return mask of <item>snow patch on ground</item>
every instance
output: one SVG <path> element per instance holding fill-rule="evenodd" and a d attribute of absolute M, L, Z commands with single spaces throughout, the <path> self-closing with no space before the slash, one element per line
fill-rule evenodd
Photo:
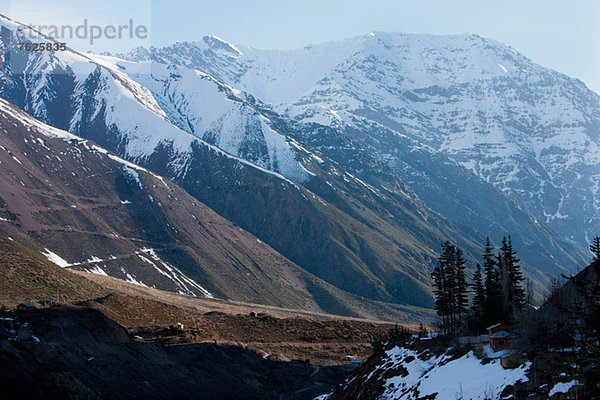
<path fill-rule="evenodd" d="M 398 375 L 385 380 L 385 391 L 379 399 L 414 399 L 432 395 L 437 399 L 453 399 L 457 398 L 474 399 L 498 398 L 506 386 L 513 385 L 519 381 L 524 382 L 528 381 L 526 374 L 532 363 L 528 362 L 519 368 L 511 369 L 504 369 L 501 365 L 499 360 L 493 360 L 484 365 L 472 351 L 454 360 L 450 355 L 432 356 L 428 359 L 424 355 L 410 349 L 395 347 L 387 352 L 378 370 L 388 370 L 399 369 Z"/>
<path fill-rule="evenodd" d="M 554 394 L 559 393 L 567 393 L 571 388 L 572 387 L 579 384 L 580 383 L 576 380 L 572 380 L 574 381 L 566 382 L 560 382 L 554 385 L 554 386 L 550 391 L 548 395 L 548 397 L 552 397 Z"/>
<path fill-rule="evenodd" d="M 55 253 L 46 248 L 43 249 L 45 250 L 40 253 L 45 256 L 49 261 L 63 268 L 69 267 L 72 264 L 70 264 L 65 260 L 59 256 Z"/>
<path fill-rule="evenodd" d="M 145 189 L 144 188 L 143 184 L 140 179 L 139 173 L 134 169 L 126 166 L 124 170 L 125 175 L 131 180 L 136 182 L 141 190 Z"/>
<path fill-rule="evenodd" d="M 101 268 L 97 265 L 93 267 L 95 268 L 89 269 L 88 268 L 87 272 L 95 274 L 104 276 L 108 276 L 108 274 Z"/>
<path fill-rule="evenodd" d="M 147 287 L 143 282 L 139 281 L 131 275 L 127 273 L 126 276 L 126 281 L 137 285 Z"/>
<path fill-rule="evenodd" d="M 195 295 L 194 290 L 198 290 L 207 298 L 213 298 L 212 294 L 196 282 L 188 277 L 181 271 L 179 269 L 164 261 L 158 256 L 153 248 L 143 248 L 137 254 L 142 260 L 151 265 L 161 274 L 169 278 L 179 287 L 183 290 L 182 294 Z M 148 255 L 152 260 L 149 259 L 141 255 L 141 253 Z"/>

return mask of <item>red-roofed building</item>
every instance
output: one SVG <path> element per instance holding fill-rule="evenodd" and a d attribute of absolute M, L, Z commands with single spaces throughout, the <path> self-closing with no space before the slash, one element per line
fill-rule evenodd
<path fill-rule="evenodd" d="M 489 336 L 490 347 L 495 351 L 513 348 L 514 346 L 517 335 L 511 332 L 509 327 L 504 324 L 498 323 L 487 328 Z"/>
<path fill-rule="evenodd" d="M 488 332 L 488 333 L 490 336 L 496 333 L 501 331 L 505 331 L 509 332 L 511 331 L 510 327 L 502 323 L 498 323 L 496 324 L 491 326 L 487 328 Z"/>
<path fill-rule="evenodd" d="M 21 303 L 17 306 L 17 310 L 20 311 L 29 311 L 36 310 L 37 308 L 34 304 L 27 302 L 23 303 Z"/>

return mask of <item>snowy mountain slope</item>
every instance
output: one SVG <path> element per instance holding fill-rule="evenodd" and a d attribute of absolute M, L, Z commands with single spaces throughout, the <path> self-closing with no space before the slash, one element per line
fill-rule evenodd
<path fill-rule="evenodd" d="M 150 90 L 129 77 L 102 57 L 82 54 L 69 49 L 65 51 L 32 53 L 18 49 L 18 42 L 28 40 L 22 32 L 16 32 L 21 25 L 4 17 L 0 17 L 2 25 L 3 67 L 0 71 L 0 95 L 40 119 L 54 126 L 91 139 L 129 159 L 140 160 L 149 157 L 157 148 L 167 146 L 172 149 L 171 174 L 181 174 L 191 151 L 191 145 L 195 140 L 194 136 L 172 124 L 169 117 L 176 123 L 181 121 L 181 115 L 167 114 L 159 104 L 160 100 L 168 111 L 173 111 L 174 107 L 181 108 L 182 104 L 169 104 L 160 96 L 155 97 Z M 198 129 L 205 128 L 210 130 L 204 135 L 209 138 L 216 135 L 215 127 L 229 123 L 231 129 L 221 128 L 225 134 L 237 133 L 239 127 L 258 125 L 258 132 L 246 129 L 251 134 L 262 135 L 264 141 L 268 143 L 265 156 L 255 160 L 266 168 L 275 170 L 280 166 L 289 175 L 301 181 L 310 175 L 296 161 L 293 151 L 283 138 L 273 132 L 264 120 L 252 114 L 245 120 L 233 120 L 238 116 L 234 109 L 242 100 L 233 101 L 218 93 L 224 88 L 198 75 L 196 80 L 192 79 L 194 87 L 205 85 L 202 93 L 194 91 L 192 97 L 183 99 L 186 104 L 191 100 L 193 108 L 190 113 L 198 111 L 199 106 L 209 104 L 222 111 L 223 115 L 214 115 L 215 109 L 202 108 L 204 115 L 197 115 L 193 117 Z M 223 147 L 245 155 L 244 149 L 234 148 L 236 138 L 224 137 L 222 141 Z M 213 151 L 227 155 L 216 147 L 209 146 Z M 255 166 L 240 157 L 240 162 L 250 166 Z M 189 75 L 185 79 L 184 85 L 190 83 Z M 209 145 L 204 141 L 195 141 L 201 145 Z M 150 77 L 149 83 L 162 77 L 154 78 Z M 144 66 L 137 66 L 140 72 L 144 70 Z M 214 103 L 217 98 L 221 104 Z"/>
<path fill-rule="evenodd" d="M 363 135 L 354 128 L 349 130 L 280 120 L 280 126 L 305 148 L 327 160 L 331 160 L 336 167 L 343 165 L 348 174 L 366 184 L 375 194 L 379 204 L 364 204 L 368 208 L 376 210 L 379 216 L 397 223 L 403 220 L 403 213 L 395 209 L 393 205 L 411 199 L 414 207 L 423 210 L 426 220 L 432 212 L 427 208 L 432 208 L 445 217 L 447 226 L 464 234 L 482 237 L 489 235 L 493 240 L 500 240 L 502 235 L 509 233 L 518 249 L 525 269 L 535 280 L 545 281 L 544 273 L 551 276 L 584 264 L 586 253 L 558 235 L 526 211 L 508 196 L 476 176 L 446 156 L 426 146 L 419 146 L 412 138 L 402 137 L 398 146 L 398 137 L 383 127 L 362 127 L 378 138 L 380 145 L 393 150 L 393 157 L 389 156 L 382 162 L 370 148 L 360 140 Z M 480 250 L 471 251 L 471 244 L 455 233 L 448 233 L 446 237 L 451 238 L 473 255 L 472 263 L 478 262 Z M 324 192 L 318 188 L 314 179 L 306 184 L 313 191 L 330 200 Z M 328 182 L 333 181 L 337 173 L 335 168 L 328 173 Z M 434 242 L 430 245 L 435 250 L 439 244 Z M 437 224 L 434 220 L 428 219 L 429 224 Z M 540 242 L 546 245 L 540 248 Z"/>
<path fill-rule="evenodd" d="M 489 360 L 485 362 L 474 355 L 473 350 L 458 356 L 450 351 L 439 356 L 428 350 L 417 350 L 396 346 L 386 351 L 371 368 L 365 367 L 355 376 L 334 390 L 332 394 L 319 397 L 318 400 L 337 399 L 370 398 L 402 400 L 427 398 L 428 399 L 453 399 L 457 398 L 474 399 L 497 399 L 513 397 L 509 388 L 519 382 L 527 382 L 530 378 L 527 376 L 531 361 L 515 369 L 504 369 L 500 363 L 500 359 Z"/>
<path fill-rule="evenodd" d="M 298 160 L 298 156 L 291 145 L 286 140 L 285 136 L 273 130 L 272 123 L 253 109 L 246 101 L 236 95 L 240 92 L 220 83 L 210 76 L 197 71 L 173 65 L 168 65 L 152 62 L 129 62 L 113 57 L 89 55 L 96 61 L 114 70 L 121 71 L 150 91 L 169 121 L 180 128 L 226 151 L 270 170 L 276 171 L 298 182 L 304 182 L 311 176 Z"/>
<path fill-rule="evenodd" d="M 19 228 L 25 231 L 38 232 L 37 244 L 48 259 L 62 267 L 77 268 L 104 275 L 110 274 L 141 285 L 149 285 L 186 294 L 212 297 L 211 293 L 193 280 L 201 277 L 201 263 L 221 262 L 227 257 L 214 245 L 219 242 L 198 234 L 202 227 L 180 225 L 180 220 L 172 215 L 173 202 L 180 202 L 178 196 L 187 196 L 181 189 L 145 169 L 116 157 L 105 150 L 69 133 L 45 125 L 0 99 L 0 128 L 2 132 L 2 182 L 3 213 L 10 216 L 3 230 Z M 225 223 L 201 204 L 189 204 L 191 199 L 188 195 L 181 203 L 182 209 L 192 205 L 197 209 L 190 214 L 194 220 L 207 224 Z M 191 242 L 195 243 L 196 251 L 186 252 L 192 275 L 187 275 L 176 266 L 160 258 L 160 254 L 171 256 L 187 247 Z M 205 255 L 204 260 L 198 260 L 198 250 L 205 251 L 202 247 L 215 247 L 211 256 Z M 161 238 L 160 250 L 153 250 L 159 238 Z M 152 226 L 143 220 L 153 219 Z M 97 243 L 89 242 L 95 235 Z M 243 253 L 250 254 L 249 249 L 243 249 Z M 227 230 L 219 229 L 221 236 Z M 222 294 L 222 289 L 215 289 Z"/>
<path fill-rule="evenodd" d="M 39 117 L 60 127 L 60 123 L 82 136 L 181 184 L 187 191 L 223 215 L 250 231 L 310 272 L 350 292 L 374 299 L 426 305 L 431 305 L 426 265 L 431 264 L 435 256 L 431 247 L 448 235 L 441 232 L 449 228 L 441 221 L 432 226 L 425 221 L 421 211 L 414 213 L 415 205 L 408 202 L 404 214 L 410 217 L 418 236 L 408 228 L 396 226 L 394 230 L 378 228 L 377 216 L 370 212 L 357 219 L 361 206 L 356 204 L 354 196 L 369 198 L 371 190 L 358 181 L 340 176 L 337 181 L 351 196 L 342 201 L 346 208 L 352 208 L 357 212 L 352 216 L 281 175 L 229 154 L 172 125 L 149 90 L 116 70 L 92 62 L 90 57 L 74 53 L 78 66 L 72 69 L 62 53 L 52 53 L 40 62 L 36 54 L 20 53 L 11 46 L 16 39 L 5 25 L 3 37 L 5 47 L 1 95 L 34 114 L 38 110 L 53 110 L 40 113 Z M 320 291 L 321 299 L 328 303 L 332 312 L 355 313 L 346 301 L 340 301 L 334 288 L 313 284 L 309 287 L 313 292 Z M 299 148 L 297 144 L 293 148 L 318 170 L 319 158 Z M 13 70 L 15 57 L 23 57 L 27 72 L 21 74 Z M 72 71 L 83 71 L 78 62 L 92 64 L 92 74 L 79 76 Z M 464 242 L 473 243 L 478 241 L 466 237 Z M 40 80 L 46 84 L 29 86 Z M 320 187 L 328 187 L 321 177 Z"/>
<path fill-rule="evenodd" d="M 240 92 L 205 74 L 179 66 L 145 62 L 128 62 L 108 57 L 56 52 L 44 56 L 18 51 L 12 46 L 16 39 L 7 22 L 3 31 L 4 54 L 0 82 L 0 95 L 49 123 L 72 131 L 177 183 L 189 193 L 223 216 L 242 227 L 301 267 L 338 288 L 370 299 L 431 306 L 429 269 L 435 262 L 439 244 L 450 237 L 465 249 L 471 263 L 478 258 L 486 234 L 512 233 L 527 270 L 538 284 L 544 285 L 550 276 L 573 269 L 581 258 L 578 251 L 539 224 L 498 191 L 473 177 L 468 194 L 475 199 L 484 193 L 493 210 L 475 227 L 470 225 L 480 211 L 471 204 L 461 208 L 471 219 L 454 218 L 457 214 L 442 214 L 432 211 L 391 166 L 361 140 L 360 132 L 350 126 L 331 127 L 294 121 L 248 94 Z M 353 313 L 346 303 L 320 285 L 308 285 L 340 313 Z M 439 197 L 442 177 L 434 177 L 436 186 L 427 199 Z M 418 164 L 433 152 L 414 157 L 412 171 L 422 171 Z M 460 178 L 465 170 L 442 155 L 442 159 L 458 171 L 453 174 Z M 431 171 L 448 171 L 450 167 L 438 162 L 428 166 Z M 24 74 L 15 69 L 15 58 L 28 69 Z M 235 51 L 217 41 L 220 51 Z M 218 145 L 238 154 L 232 156 Z M 548 243 L 544 249 L 538 249 L 539 243 Z M 461 196 L 451 196 L 455 204 Z M 278 169 L 288 177 L 267 168 Z"/>
<path fill-rule="evenodd" d="M 288 51 L 269 51 L 221 45 L 221 51 L 210 51 L 211 41 L 178 44 L 164 49 L 152 49 L 143 56 L 159 60 L 166 60 L 214 74 L 226 83 L 254 95 L 283 113 L 300 121 L 314 122 L 347 129 L 381 160 L 396 168 L 401 177 L 410 180 L 396 164 L 403 163 L 401 147 L 406 144 L 405 136 L 414 140 L 411 147 L 428 148 L 445 155 L 511 196 L 542 221 L 548 223 L 565 237 L 585 245 L 588 238 L 600 231 L 599 201 L 600 157 L 600 97 L 579 81 L 539 66 L 509 47 L 476 35 L 437 36 L 433 35 L 410 35 L 378 32 L 361 37 Z M 385 140 L 370 132 L 387 129 Z M 441 210 L 443 206 L 430 203 L 431 208 Z"/>
<path fill-rule="evenodd" d="M 360 299 L 333 287 L 305 271 L 244 230 L 219 216 L 173 183 L 139 166 L 124 160 L 87 140 L 43 124 L 0 98 L 0 233 L 37 250 L 56 265 L 121 278 L 132 283 L 195 296 L 216 297 L 242 301 L 381 319 L 428 318 L 428 313 L 405 307 Z"/>
<path fill-rule="evenodd" d="M 476 229 L 484 236 L 493 232 L 511 232 L 522 253 L 527 269 L 534 270 L 533 265 L 545 265 L 545 273 L 557 274 L 564 265 L 569 269 L 579 264 L 582 252 L 566 250 L 570 246 L 555 238 L 548 240 L 549 233 L 508 198 L 488 187 L 457 164 L 432 148 L 404 135 L 401 143 L 381 140 L 382 147 L 396 151 L 392 156 L 386 156 L 383 167 L 380 156 L 367 144 L 360 140 L 363 136 L 357 129 L 368 130 L 372 137 L 382 131 L 382 125 L 372 126 L 359 125 L 359 120 L 351 126 L 342 126 L 340 119 L 327 134 L 324 126 L 313 125 L 315 121 L 322 122 L 319 118 L 304 118 L 299 124 L 281 115 L 252 96 L 221 84 L 230 97 L 245 98 L 245 104 L 269 120 L 274 128 L 301 145 L 306 155 L 333 161 L 355 177 L 360 176 L 363 181 L 375 178 L 370 185 L 386 193 L 391 188 L 414 198 L 421 197 L 427 204 L 418 201 L 412 207 L 424 208 L 429 206 L 467 229 Z M 173 103 L 173 99 L 184 103 L 180 127 L 194 132 L 194 124 L 190 124 L 189 119 L 207 112 L 197 107 L 194 113 L 187 105 L 191 84 L 181 85 L 186 74 L 182 66 L 201 67 L 212 74 L 245 85 L 239 64 L 245 57 L 253 58 L 249 63 L 255 66 L 257 54 L 267 54 L 267 52 L 226 45 L 223 41 L 206 38 L 200 43 L 179 43 L 168 49 L 138 49 L 135 57 L 143 61 L 139 64 L 131 63 L 135 70 L 127 73 L 150 88 L 157 98 L 167 98 L 161 103 Z M 275 84 L 274 92 L 288 93 L 282 86 L 288 81 L 308 82 L 311 78 L 302 74 L 308 71 L 314 72 L 306 62 L 318 70 L 330 68 L 334 63 L 311 58 L 311 49 L 303 49 L 286 58 L 281 55 L 265 58 L 275 70 L 272 79 L 266 79 L 266 85 Z M 439 169 L 452 171 L 453 175 L 471 182 L 461 195 L 447 185 L 447 177 L 439 174 Z M 313 179 L 303 184 L 317 194 L 331 200 L 317 182 Z M 251 157 L 255 163 L 265 145 L 255 136 Z M 549 254 L 541 256 L 535 243 L 550 242 Z M 323 174 L 329 184 L 337 178 L 335 171 L 320 170 L 317 175 Z M 279 70 L 291 74 L 291 78 L 282 79 L 281 85 L 276 84 Z M 399 176 L 414 185 L 418 196 L 405 184 L 397 185 Z M 397 200 L 385 199 L 385 215 L 395 214 L 389 203 Z M 113 58 L 112 62 L 120 65 L 121 70 L 131 69 L 126 62 Z M 176 78 L 155 72 L 161 70 L 177 71 Z M 488 197 L 488 204 L 472 201 L 482 196 Z M 320 112 L 339 119 L 334 113 L 321 108 Z M 197 77 L 200 72 L 187 70 L 187 76 Z M 431 165 L 422 165 L 428 158 L 437 160 Z M 268 72 L 267 63 L 255 73 Z M 473 244 L 456 238 L 464 246 L 469 247 Z M 246 157 L 233 148 L 229 147 L 228 151 Z M 361 218 L 346 208 L 341 208 L 356 218 Z M 325 53 L 316 51 L 318 59 L 325 57 Z M 537 281 L 547 279 L 535 273 Z M 431 248 L 436 248 L 438 243 L 430 243 Z M 139 73 L 140 68 L 145 70 L 145 75 Z M 400 212 L 393 224 L 400 220 Z M 153 78 L 147 79 L 150 70 Z M 233 136 L 240 135 L 239 129 Z M 173 108 L 168 104 L 164 109 Z M 345 207 L 338 202 L 337 207 Z"/>

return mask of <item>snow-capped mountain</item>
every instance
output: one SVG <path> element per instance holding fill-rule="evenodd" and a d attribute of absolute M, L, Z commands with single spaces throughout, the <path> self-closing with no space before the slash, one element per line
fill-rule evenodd
<path fill-rule="evenodd" d="M 122 159 L 91 142 L 69 133 L 44 124 L 0 98 L 0 236 L 25 244 L 61 267 L 119 278 L 135 284 L 197 297 L 219 298 L 381 319 L 428 319 L 428 312 L 416 311 L 406 307 L 361 299 L 331 286 L 307 272 L 249 233 L 221 217 L 173 183 L 137 165 Z"/>
<path fill-rule="evenodd" d="M 178 183 L 191 194 L 234 222 L 250 231 L 305 269 L 350 292 L 376 299 L 429 305 L 431 301 L 428 293 L 427 272 L 421 265 L 433 262 L 432 244 L 447 236 L 438 228 L 453 230 L 441 221 L 436 227 L 428 226 L 420 213 L 413 213 L 415 199 L 399 190 L 406 203 L 396 205 L 397 210 L 406 207 L 405 214 L 414 216 L 415 231 L 423 230 L 418 237 L 413 233 L 399 237 L 400 232 L 386 231 L 385 235 L 377 231 L 377 223 L 346 214 L 349 209 L 360 209 L 335 193 L 333 187 L 342 185 L 342 192 L 369 199 L 371 190 L 357 179 L 350 179 L 342 174 L 329 186 L 320 178 L 313 184 L 330 192 L 330 199 L 346 205 L 346 210 L 339 209 L 300 185 L 306 178 L 297 174 L 294 182 L 281 174 L 231 154 L 199 138 L 200 132 L 191 133 L 178 128 L 159 105 L 161 97 L 126 75 L 108 60 L 79 53 L 75 51 L 39 53 L 20 51 L 16 43 L 24 39 L 17 29 L 22 26 L 8 19 L 2 19 L 2 64 L 0 92 L 1 96 L 44 122 L 72 132 Z M 283 143 L 276 138 L 272 142 L 273 157 L 263 161 L 284 166 L 285 147 L 293 148 L 299 161 L 317 171 L 324 161 L 290 140 Z M 312 283 L 308 284 L 311 290 L 319 290 L 336 313 L 355 314 L 351 307 L 331 296 L 336 287 L 324 288 Z M 195 85 L 209 84 L 204 93 L 212 100 L 223 85 L 217 85 L 199 74 L 188 79 Z M 230 99 L 230 93 L 224 92 L 221 107 L 235 109 L 238 99 Z M 194 120 L 198 127 L 212 113 L 202 108 L 204 118 Z M 265 118 L 248 112 L 248 116 L 264 126 Z M 296 170 L 310 177 L 316 176 L 302 166 Z M 249 136 L 265 138 L 254 130 Z M 186 98 L 185 103 L 194 105 L 190 98 Z M 377 263 L 367 263 L 372 258 Z M 401 287 L 394 282 L 403 282 Z"/>
<path fill-rule="evenodd" d="M 175 45 L 181 51 L 168 53 L 178 62 L 170 62 L 156 49 L 137 49 L 138 61 L 127 61 L 113 57 L 78 53 L 74 50 L 33 53 L 19 50 L 14 44 L 23 39 L 17 30 L 23 26 L 2 18 L 2 68 L 0 72 L 0 96 L 48 124 L 72 132 L 177 183 L 191 195 L 252 234 L 307 271 L 333 285 L 329 289 L 307 282 L 309 289 L 319 291 L 333 312 L 355 315 L 354 309 L 330 294 L 338 288 L 367 298 L 431 307 L 429 270 L 436 259 L 439 244 L 448 238 L 458 243 L 474 265 L 487 234 L 500 241 L 502 234 L 511 233 L 528 274 L 539 284 L 545 284 L 550 276 L 575 269 L 586 256 L 579 248 L 565 241 L 532 217 L 510 198 L 463 167 L 446 154 L 414 137 L 399 134 L 385 125 L 355 116 L 352 120 L 335 122 L 299 117 L 302 104 L 268 104 L 249 90 L 250 78 L 241 91 L 227 80 L 242 82 L 245 69 L 240 67 L 248 49 L 234 47 L 212 36 L 200 43 Z M 303 64 L 297 51 L 296 59 L 288 62 L 273 54 L 269 59 L 284 69 L 296 67 L 297 80 L 275 82 L 262 93 L 270 102 L 268 92 L 295 93 L 314 76 L 307 72 L 313 62 L 319 72 L 332 66 L 310 59 Z M 204 70 L 189 68 L 192 62 L 200 65 L 205 56 Z"/>
<path fill-rule="evenodd" d="M 272 144 L 257 160 L 270 167 L 281 165 L 285 172 L 301 181 L 308 175 L 296 161 L 288 144 L 279 140 L 263 121 L 250 121 L 244 119 L 243 110 L 238 114 L 234 110 L 240 101 L 227 98 L 227 92 L 219 97 L 220 105 L 213 101 L 224 88 L 204 77 L 200 76 L 195 80 L 188 75 L 182 77 L 167 70 L 156 71 L 158 76 L 153 76 L 146 82 L 151 84 L 160 79 L 165 80 L 160 74 L 166 74 L 172 80 L 168 83 L 174 87 L 179 77 L 184 80 L 183 85 L 193 83 L 193 95 L 184 99 L 186 104 L 180 104 L 164 90 L 165 98 L 155 98 L 151 90 L 132 79 L 99 56 L 81 54 L 70 49 L 63 52 L 39 52 L 29 54 L 17 51 L 17 37 L 23 33 L 12 35 L 21 25 L 9 20 L 2 20 L 3 46 L 2 96 L 38 118 L 59 128 L 90 138 L 130 159 L 146 159 L 160 147 L 167 147 L 172 151 L 171 174 L 185 174 L 186 161 L 191 156 L 191 143 L 200 143 L 223 155 L 222 151 L 204 141 L 199 142 L 190 134 L 175 125 L 182 122 L 181 114 L 187 106 L 199 108 L 192 100 L 199 99 L 200 103 L 211 107 L 204 107 L 202 116 L 196 114 L 187 118 L 187 123 L 192 127 L 201 125 L 206 129 L 215 129 L 226 121 L 237 129 L 225 130 L 232 131 L 254 124 L 259 132 L 250 132 L 264 135 Z M 252 167 L 261 168 L 240 159 L 238 160 Z M 224 149 L 230 147 L 224 143 L 220 143 Z M 160 100 L 169 114 L 159 105 Z M 236 139 L 226 139 L 230 144 Z M 278 149 L 282 162 L 277 156 Z M 148 134 L 157 131 L 161 134 Z"/>
<path fill-rule="evenodd" d="M 311 175 L 298 160 L 297 154 L 281 133 L 275 131 L 270 121 L 255 110 L 243 99 L 238 96 L 240 92 L 217 81 L 210 76 L 198 71 L 185 68 L 172 64 L 168 65 L 150 62 L 129 62 L 113 57 L 89 55 L 97 62 L 115 71 L 121 71 L 140 85 L 149 90 L 167 119 L 182 130 L 197 136 L 207 142 L 213 144 L 229 153 L 250 161 L 267 169 L 279 172 L 295 181 L 303 182 Z"/>
<path fill-rule="evenodd" d="M 279 112 L 298 121 L 313 122 L 343 129 L 409 182 L 418 179 L 414 171 L 418 167 L 406 154 L 430 151 L 443 154 L 512 197 L 541 221 L 549 224 L 565 237 L 584 245 L 600 228 L 600 98 L 580 81 L 537 65 L 513 49 L 495 41 L 471 34 L 448 36 L 379 33 L 288 51 L 267 51 L 232 45 L 214 37 L 207 37 L 199 42 L 178 44 L 165 48 L 138 49 L 126 57 L 174 63 L 201 70 L 272 105 Z M 428 201 L 429 206 L 441 212 L 451 206 L 446 200 Z M 420 195 L 426 197 L 426 189 L 419 183 L 410 186 Z M 431 175 L 432 184 L 440 184 Z"/>
<path fill-rule="evenodd" d="M 211 293 L 196 282 L 203 280 L 214 286 L 199 267 L 211 257 L 215 263 L 227 258 L 213 241 L 202 244 L 207 238 L 201 225 L 230 224 L 214 214 L 205 206 L 197 203 L 180 188 L 143 168 L 119 158 L 100 147 L 72 134 L 45 125 L 0 98 L 0 113 L 2 182 L 0 188 L 2 201 L 0 212 L 3 216 L 0 231 L 27 242 L 31 241 L 51 261 L 64 268 L 76 268 L 102 275 L 112 275 L 136 284 L 170 290 L 187 295 L 214 297 Z M 185 248 L 191 242 L 196 243 L 197 249 L 213 247 L 212 256 L 199 262 L 199 256 Z M 186 225 L 173 211 L 173 202 L 188 211 L 195 223 Z M 187 253 L 186 264 L 166 260 L 179 251 Z M 254 245 L 255 239 L 249 236 L 244 242 Z M 226 229 L 221 228 L 212 232 L 225 233 Z M 232 233 L 241 238 L 240 234 L 231 228 Z M 157 250 L 151 247 L 157 244 L 162 241 Z"/>

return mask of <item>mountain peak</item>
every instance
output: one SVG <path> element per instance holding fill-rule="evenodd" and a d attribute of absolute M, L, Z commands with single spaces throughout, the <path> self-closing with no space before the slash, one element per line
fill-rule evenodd
<path fill-rule="evenodd" d="M 239 48 L 234 45 L 215 35 L 207 35 L 202 38 L 202 41 L 213 50 L 220 50 L 235 56 L 238 57 L 243 55 Z"/>

